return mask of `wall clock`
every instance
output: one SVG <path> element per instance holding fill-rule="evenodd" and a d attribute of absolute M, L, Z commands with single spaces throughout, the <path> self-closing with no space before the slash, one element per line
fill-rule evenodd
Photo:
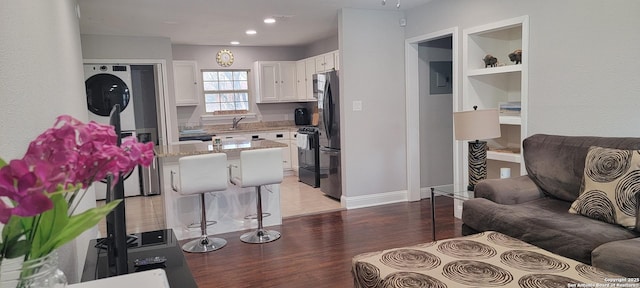
<path fill-rule="evenodd" d="M 221 50 L 217 53 L 216 60 L 219 65 L 224 67 L 228 67 L 232 65 L 234 61 L 234 57 L 231 51 L 227 49 L 222 49 L 224 50 Z"/>

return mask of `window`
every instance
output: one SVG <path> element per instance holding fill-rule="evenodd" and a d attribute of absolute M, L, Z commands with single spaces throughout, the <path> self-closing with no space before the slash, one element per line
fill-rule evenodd
<path fill-rule="evenodd" d="M 202 70 L 205 105 L 206 112 L 216 114 L 243 114 L 249 112 L 249 99 L 248 70 Z"/>

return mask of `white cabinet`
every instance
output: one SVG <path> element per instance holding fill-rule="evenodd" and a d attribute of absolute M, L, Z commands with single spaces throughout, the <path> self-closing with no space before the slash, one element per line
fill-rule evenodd
<path fill-rule="evenodd" d="M 297 61 L 258 61 L 254 63 L 256 103 L 300 102 L 309 102 L 316 101 L 313 95 L 313 74 L 339 69 L 339 57 L 338 50 L 331 52 Z"/>
<path fill-rule="evenodd" d="M 334 51 L 332 52 L 326 53 L 315 57 L 316 67 L 316 72 L 321 73 L 319 72 L 324 72 L 329 71 L 335 69 L 335 60 L 337 52 L 338 51 Z"/>
<path fill-rule="evenodd" d="M 289 102 L 296 101 L 297 97 L 296 90 L 296 61 L 259 61 L 254 63 L 254 70 L 256 74 L 255 81 L 256 103 L 285 102 Z"/>
<path fill-rule="evenodd" d="M 288 170 L 292 169 L 291 159 L 290 138 L 289 131 L 278 131 L 274 132 L 269 132 L 265 134 L 265 139 L 270 140 L 284 144 L 288 146 L 282 148 L 283 156 L 283 169 Z"/>
<path fill-rule="evenodd" d="M 463 30 L 463 89 L 462 98 L 463 110 L 472 110 L 474 105 L 478 105 L 478 109 L 499 108 L 500 103 L 507 102 L 520 102 L 521 110 L 520 114 L 500 114 L 501 138 L 488 140 L 489 150 L 487 156 L 488 160 L 488 178 L 495 178 L 497 170 L 501 167 L 515 167 L 522 174 L 527 173 L 522 162 L 522 141 L 527 135 L 528 71 L 528 16 L 515 18 Z M 517 64 L 511 61 L 508 55 L 518 49 L 522 50 L 522 62 Z M 484 59 L 486 55 L 491 55 L 498 59 L 495 67 L 485 67 Z"/>
<path fill-rule="evenodd" d="M 304 59 L 296 62 L 296 68 L 297 94 L 297 98 L 300 102 L 311 101 L 315 101 L 315 98 L 313 96 L 313 76 L 316 72 L 316 63 L 315 56 L 311 58 Z"/>
<path fill-rule="evenodd" d="M 296 88 L 297 98 L 298 100 L 302 100 L 306 99 L 306 85 L 307 81 L 306 77 L 305 60 L 298 60 L 300 61 L 296 61 Z"/>
<path fill-rule="evenodd" d="M 179 106 L 195 106 L 199 104 L 199 93 L 197 63 L 194 61 L 181 61 L 173 61 L 174 80 L 176 105 Z"/>
<path fill-rule="evenodd" d="M 292 143 L 295 144 L 295 139 L 292 139 L 292 134 L 293 133 L 285 130 L 280 131 L 271 131 L 267 132 L 263 131 L 251 133 L 227 133 L 215 135 L 223 140 L 242 140 L 265 139 L 270 140 L 284 144 L 288 146 L 282 148 L 283 156 L 283 170 L 289 170 L 294 169 L 294 156 L 295 158 L 295 170 L 297 170 L 297 145 L 294 152 L 292 147 Z M 294 133 L 293 137 L 295 137 Z"/>

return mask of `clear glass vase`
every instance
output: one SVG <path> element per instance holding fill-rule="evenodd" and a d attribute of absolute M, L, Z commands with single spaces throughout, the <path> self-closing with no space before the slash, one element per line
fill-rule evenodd
<path fill-rule="evenodd" d="M 58 269 L 58 253 L 55 251 L 40 258 L 24 261 L 21 259 L 4 259 L 0 268 L 0 288 L 63 288 L 67 286 L 67 281 L 63 272 Z"/>

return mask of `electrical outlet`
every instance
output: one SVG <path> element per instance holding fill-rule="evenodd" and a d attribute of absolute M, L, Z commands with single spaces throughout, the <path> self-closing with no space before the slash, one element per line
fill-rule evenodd
<path fill-rule="evenodd" d="M 353 111 L 362 111 L 362 101 L 356 100 L 358 101 L 353 101 Z"/>

